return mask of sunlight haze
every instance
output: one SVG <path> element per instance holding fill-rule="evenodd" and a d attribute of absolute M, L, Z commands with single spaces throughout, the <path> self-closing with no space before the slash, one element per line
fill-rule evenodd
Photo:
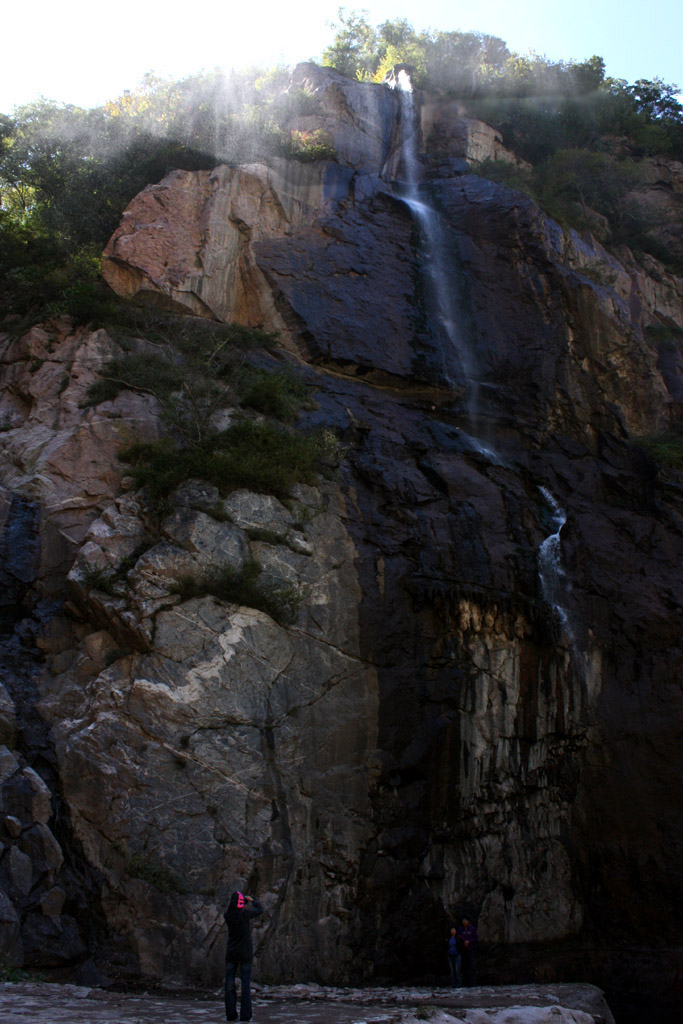
<path fill-rule="evenodd" d="M 305 0 L 295 3 L 232 4 L 210 0 L 195 6 L 173 1 L 157 4 L 119 0 L 118 4 L 99 7 L 83 0 L 65 0 L 60 4 L 38 0 L 28 9 L 13 4 L 4 11 L 2 22 L 5 44 L 0 77 L 0 111 L 9 113 L 13 107 L 41 97 L 86 107 L 98 105 L 136 87 L 147 71 L 165 77 L 182 77 L 204 69 L 291 64 L 319 57 L 331 41 L 339 4 L 325 0 Z M 683 87 L 680 40 L 683 32 L 683 4 L 669 0 L 658 4 L 655 18 L 639 0 L 576 0 L 572 4 L 534 1 L 511 4 L 502 0 L 484 0 L 476 5 L 448 3 L 443 0 L 397 0 L 345 6 L 347 10 L 367 10 L 369 22 L 376 25 L 387 19 L 406 18 L 417 29 L 481 31 L 502 37 L 516 52 L 534 51 L 552 60 L 583 60 L 597 53 L 604 58 L 608 76 L 632 80 L 657 77 Z"/>

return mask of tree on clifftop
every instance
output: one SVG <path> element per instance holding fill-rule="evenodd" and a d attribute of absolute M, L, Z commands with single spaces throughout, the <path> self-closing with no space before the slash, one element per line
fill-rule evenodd
<path fill-rule="evenodd" d="M 338 11 L 339 22 L 331 24 L 336 30 L 334 41 L 323 53 L 322 65 L 333 67 L 341 73 L 350 77 L 359 78 L 371 77 L 376 71 L 379 61 L 377 50 L 377 33 L 369 24 L 365 16 L 367 12 L 347 11 L 341 6 Z"/>
<path fill-rule="evenodd" d="M 411 23 L 402 18 L 388 20 L 374 28 L 367 21 L 367 11 L 349 11 L 339 8 L 338 21 L 331 26 L 336 30 L 333 43 L 323 51 L 322 63 L 350 77 L 363 81 L 380 81 L 396 63 L 410 64 L 414 70 L 413 79 L 417 85 L 442 91 L 458 91 L 466 95 L 474 95 L 482 83 L 492 81 L 501 71 L 510 54 L 504 40 L 486 34 L 473 32 L 416 32 Z"/>

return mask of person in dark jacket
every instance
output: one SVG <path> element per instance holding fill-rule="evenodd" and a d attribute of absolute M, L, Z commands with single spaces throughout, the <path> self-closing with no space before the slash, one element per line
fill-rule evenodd
<path fill-rule="evenodd" d="M 471 923 L 467 917 L 462 918 L 462 924 L 457 931 L 457 941 L 462 960 L 462 965 L 463 981 L 466 986 L 474 986 L 476 983 L 475 966 L 475 947 L 478 940 L 478 935 L 476 927 Z"/>
<path fill-rule="evenodd" d="M 251 920 L 264 912 L 258 900 L 237 891 L 232 893 L 227 910 L 224 915 L 228 930 L 228 941 L 226 953 L 225 1002 L 226 1020 L 231 1021 L 237 1020 L 237 1005 L 235 980 L 239 970 L 241 982 L 240 1021 L 250 1021 L 252 1017 L 251 994 L 251 981 L 253 950 L 250 928 Z"/>
<path fill-rule="evenodd" d="M 450 975 L 450 981 L 452 989 L 461 985 L 461 957 L 458 949 L 457 936 L 457 928 L 451 927 L 448 939 L 448 959 Z"/>

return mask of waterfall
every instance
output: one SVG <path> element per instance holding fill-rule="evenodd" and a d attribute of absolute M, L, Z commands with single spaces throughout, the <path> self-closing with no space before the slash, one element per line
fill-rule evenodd
<path fill-rule="evenodd" d="M 442 350 L 443 377 L 449 385 L 461 384 L 467 388 L 467 408 L 473 433 L 462 433 L 463 441 L 493 464 L 505 464 L 492 445 L 483 443 L 477 429 L 477 411 L 480 380 L 476 359 L 466 332 L 459 328 L 458 304 L 459 300 L 452 269 L 449 265 L 446 226 L 438 211 L 429 203 L 425 189 L 420 189 L 421 170 L 417 146 L 418 133 L 415 99 L 409 74 L 404 68 L 399 68 L 387 83 L 400 95 L 401 163 L 403 169 L 402 198 L 411 211 L 419 230 L 421 250 L 429 299 L 447 340 L 450 351 L 447 356 Z M 571 620 L 567 600 L 571 585 L 562 563 L 561 532 L 566 522 L 567 515 L 546 487 L 539 488 L 549 510 L 552 531 L 541 543 L 538 553 L 538 572 L 543 600 L 550 606 L 572 648 L 574 664 L 580 666 L 585 660 L 576 637 L 575 625 Z M 454 382 L 448 372 L 448 364 L 454 365 L 450 356 L 454 356 L 459 379 Z"/>
<path fill-rule="evenodd" d="M 417 156 L 417 142 L 416 115 L 412 83 L 408 74 L 405 70 L 401 69 L 390 87 L 398 90 L 400 100 L 401 122 L 401 154 L 405 171 L 405 182 L 407 187 L 406 200 L 409 206 L 411 200 L 418 201 L 417 183 L 419 179 L 419 162 Z"/>
<path fill-rule="evenodd" d="M 575 637 L 564 601 L 569 589 L 569 584 L 562 564 L 561 543 L 561 532 L 566 522 L 566 513 L 559 505 L 549 490 L 541 485 L 539 489 L 551 513 L 551 526 L 553 530 L 540 545 L 538 556 L 538 571 L 543 599 L 552 607 L 564 631 L 575 647 Z"/>
<path fill-rule="evenodd" d="M 409 74 L 402 68 L 389 85 L 399 91 L 401 118 L 401 157 L 405 177 L 402 198 L 411 211 L 419 230 L 421 249 L 429 298 L 448 343 L 447 348 L 442 343 L 442 370 L 445 381 L 451 387 L 462 385 L 466 386 L 468 410 L 471 420 L 475 419 L 478 396 L 478 375 L 474 355 L 464 332 L 458 326 L 458 302 L 453 280 L 447 264 L 447 239 L 443 221 L 436 209 L 421 197 L 419 188 L 420 166 L 417 154 L 417 136 L 415 99 Z M 448 370 L 449 357 L 456 357 L 458 380 L 454 380 Z"/>

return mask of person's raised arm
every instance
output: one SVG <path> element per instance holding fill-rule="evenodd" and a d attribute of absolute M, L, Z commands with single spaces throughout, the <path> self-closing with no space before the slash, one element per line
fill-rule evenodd
<path fill-rule="evenodd" d="M 250 896 L 245 896 L 245 902 L 249 905 L 244 909 L 249 917 L 254 917 L 263 913 L 264 909 L 258 899 Z"/>

